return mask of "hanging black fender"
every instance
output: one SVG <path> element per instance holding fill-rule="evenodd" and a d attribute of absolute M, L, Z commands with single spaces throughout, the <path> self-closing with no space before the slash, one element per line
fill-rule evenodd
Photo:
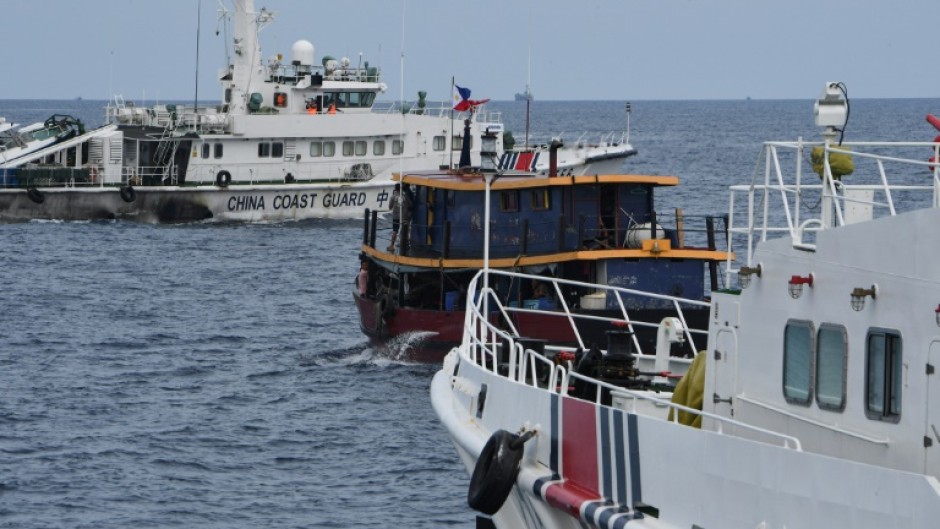
<path fill-rule="evenodd" d="M 37 204 L 41 204 L 44 202 L 45 198 L 44 194 L 40 192 L 40 191 L 33 187 L 27 187 L 27 195 L 30 200 Z"/>
<path fill-rule="evenodd" d="M 136 192 L 132 186 L 125 186 L 120 189 L 120 195 L 122 200 L 127 203 L 132 203 L 136 198 Z"/>
<path fill-rule="evenodd" d="M 220 187 L 227 187 L 231 182 L 231 173 L 225 170 L 217 172 L 216 180 L 216 184 Z"/>
<path fill-rule="evenodd" d="M 519 472 L 524 451 L 524 443 L 536 433 L 532 430 L 521 435 L 514 434 L 504 430 L 496 430 L 487 441 L 478 459 L 471 477 L 468 493 L 468 503 L 470 507 L 487 515 L 493 515 L 500 509 L 511 492 Z"/>

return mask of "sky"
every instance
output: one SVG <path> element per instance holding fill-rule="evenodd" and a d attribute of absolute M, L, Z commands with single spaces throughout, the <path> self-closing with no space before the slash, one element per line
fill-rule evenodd
<path fill-rule="evenodd" d="M 323 55 L 365 60 L 380 67 L 389 91 L 380 98 L 414 100 L 419 90 L 427 91 L 429 100 L 449 99 L 452 80 L 471 89 L 473 99 L 509 100 L 528 84 L 538 100 L 652 100 L 797 99 L 818 97 L 826 81 L 844 81 L 855 98 L 939 97 L 940 67 L 935 57 L 940 38 L 940 0 L 365 0 L 325 2 L 317 0 L 255 0 L 255 8 L 267 7 L 277 18 L 261 32 L 262 52 L 266 58 L 281 52 L 288 59 L 292 43 L 303 38 L 314 43 L 317 63 Z M 221 95 L 216 72 L 225 65 L 224 31 L 216 35 L 219 0 L 1 0 L 0 34 L 6 44 L 0 54 L 0 99 L 105 99 L 117 93 L 129 100 L 192 100 L 196 95 L 197 26 L 199 31 L 198 97 L 203 101 L 218 101 Z"/>

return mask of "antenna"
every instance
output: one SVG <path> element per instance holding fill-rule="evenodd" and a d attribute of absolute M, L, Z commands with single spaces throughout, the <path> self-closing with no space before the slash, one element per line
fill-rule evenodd
<path fill-rule="evenodd" d="M 201 25 L 201 0 L 197 4 L 197 20 L 196 43 L 195 51 L 196 55 L 195 60 L 195 82 L 194 105 L 194 113 L 197 113 L 198 103 L 199 68 L 199 49 Z"/>

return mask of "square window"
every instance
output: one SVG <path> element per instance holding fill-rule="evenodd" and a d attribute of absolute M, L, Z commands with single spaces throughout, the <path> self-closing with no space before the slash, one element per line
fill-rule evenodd
<path fill-rule="evenodd" d="M 531 208 L 534 210 L 546 210 L 550 208 L 549 195 L 549 189 L 537 189 L 531 191 Z"/>
<path fill-rule="evenodd" d="M 282 142 L 273 142 L 272 145 L 272 150 L 271 157 L 283 157 L 284 147 Z"/>
<path fill-rule="evenodd" d="M 270 157 L 270 143 L 258 143 L 258 157 Z"/>
<path fill-rule="evenodd" d="M 511 190 L 509 191 L 504 191 L 500 192 L 500 210 L 504 212 L 519 212 L 519 205 L 518 190 Z"/>
<path fill-rule="evenodd" d="M 445 136 L 434 136 L 433 138 L 432 147 L 434 151 L 444 151 L 446 147 L 446 140 Z"/>
<path fill-rule="evenodd" d="M 403 144 L 404 144 L 403 140 L 392 140 L 392 155 L 398 155 L 403 153 Z"/>
<path fill-rule="evenodd" d="M 816 374 L 816 402 L 821 409 L 840 410 L 845 409 L 847 342 L 847 333 L 844 327 L 828 324 L 822 324 L 817 335 Z"/>
<path fill-rule="evenodd" d="M 335 146 L 335 141 L 327 141 L 323 143 L 323 157 L 333 157 L 336 151 Z"/>
<path fill-rule="evenodd" d="M 342 152 L 343 156 L 353 156 L 355 147 L 353 141 L 344 141 L 342 145 Z"/>
<path fill-rule="evenodd" d="M 310 157 L 321 157 L 323 154 L 323 144 L 320 142 L 310 142 Z"/>
<path fill-rule="evenodd" d="M 793 403 L 807 405 L 811 402 L 812 394 L 814 335 L 811 322 L 802 321 L 789 321 L 786 326 L 784 340 L 784 362 L 783 385 L 784 394 L 787 401 Z"/>
<path fill-rule="evenodd" d="M 367 141 L 355 141 L 355 156 L 365 156 L 367 152 Z"/>
<path fill-rule="evenodd" d="M 897 332 L 873 330 L 868 334 L 866 357 L 866 413 L 869 418 L 894 422 L 898 422 L 901 410 L 901 392 L 902 356 L 901 337 Z"/>
<path fill-rule="evenodd" d="M 218 159 L 222 158 L 223 154 L 223 144 L 221 143 L 215 143 L 214 146 L 214 158 Z"/>
<path fill-rule="evenodd" d="M 201 157 L 205 159 L 209 158 L 210 156 L 210 146 L 207 142 L 202 145 L 201 153 Z"/>
<path fill-rule="evenodd" d="M 386 145 L 384 140 L 375 140 L 373 143 L 373 154 L 377 156 L 381 156 L 385 154 Z"/>

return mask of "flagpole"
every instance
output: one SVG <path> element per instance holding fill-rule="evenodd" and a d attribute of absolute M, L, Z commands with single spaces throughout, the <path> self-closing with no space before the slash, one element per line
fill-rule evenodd
<path fill-rule="evenodd" d="M 450 149 L 450 168 L 454 168 L 453 159 L 453 149 L 454 127 L 454 107 L 453 96 L 455 88 L 455 78 L 456 77 L 452 76 L 452 80 L 450 94 L 451 94 L 450 113 L 451 134 Z M 468 141 L 465 137 L 463 141 Z"/>

